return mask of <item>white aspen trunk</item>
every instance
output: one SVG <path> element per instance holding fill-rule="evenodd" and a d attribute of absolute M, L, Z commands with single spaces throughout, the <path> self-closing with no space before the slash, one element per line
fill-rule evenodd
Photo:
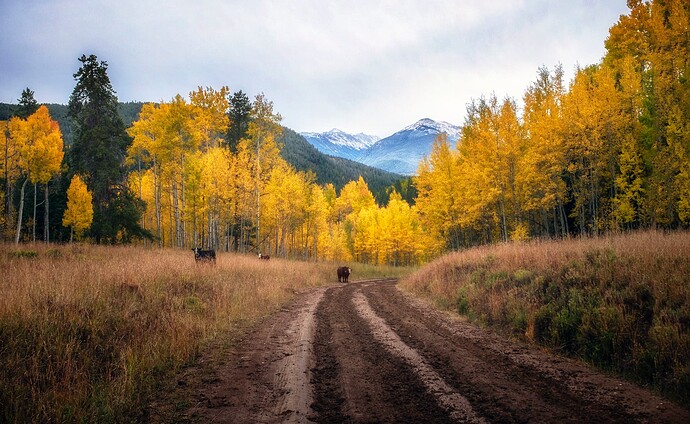
<path fill-rule="evenodd" d="M 158 177 L 157 164 L 156 157 L 154 156 L 153 172 L 154 176 L 154 190 L 155 212 L 156 225 L 157 229 L 158 242 L 159 248 L 163 247 L 163 241 L 161 223 L 161 204 L 160 200 L 161 192 L 160 182 Z"/>
<path fill-rule="evenodd" d="M 184 174 L 181 177 L 181 199 L 180 212 L 181 229 L 180 227 L 181 232 L 180 236 L 181 240 L 181 244 L 180 247 L 184 247 L 186 244 L 186 225 L 185 212 L 184 214 L 186 203 L 186 195 L 185 191 Z M 182 169 L 184 169 L 184 155 L 182 161 Z"/>
<path fill-rule="evenodd" d="M 25 187 L 28 181 L 27 177 L 22 185 L 20 193 L 20 200 L 19 205 L 20 203 L 19 210 L 17 220 L 17 230 L 15 243 L 18 244 L 20 239 L 22 220 L 23 211 L 24 203 Z"/>
<path fill-rule="evenodd" d="M 182 221 L 181 200 L 181 192 L 176 181 L 173 186 L 173 204 L 175 235 L 175 247 L 182 247 L 184 244 L 184 233 Z"/>
<path fill-rule="evenodd" d="M 261 252 L 260 225 L 260 178 L 261 174 L 260 169 L 260 141 L 261 137 L 259 132 L 257 139 L 257 150 L 256 173 L 255 179 L 256 189 L 256 198 L 257 212 L 256 210 L 257 218 L 257 246 L 258 252 Z"/>

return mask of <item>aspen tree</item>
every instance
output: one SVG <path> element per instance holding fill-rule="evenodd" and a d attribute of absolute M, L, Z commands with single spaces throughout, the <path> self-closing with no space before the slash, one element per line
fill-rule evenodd
<path fill-rule="evenodd" d="M 24 201 L 24 193 L 27 182 L 47 184 L 53 176 L 59 172 L 64 155 L 62 138 L 59 127 L 56 121 L 51 120 L 47 107 L 41 106 L 36 112 L 25 120 L 13 117 L 9 124 L 11 137 L 17 148 L 20 168 L 25 177 L 21 190 L 15 242 L 18 243 L 20 239 Z M 46 215 L 48 215 L 47 188 L 46 190 Z"/>
<path fill-rule="evenodd" d="M 559 64 L 551 73 L 546 67 L 539 68 L 536 80 L 530 84 L 523 97 L 523 123 L 527 146 L 520 160 L 521 171 L 518 175 L 516 181 L 517 190 L 520 194 L 522 212 L 531 224 L 531 231 L 538 235 L 566 235 L 569 231 L 564 205 L 566 198 L 566 185 L 562 177 L 566 164 L 564 142 L 562 132 L 562 97 L 564 93 L 562 68 Z"/>
<path fill-rule="evenodd" d="M 260 218 L 261 214 L 261 199 L 263 190 L 272 170 L 279 158 L 279 149 L 277 140 L 282 132 L 282 128 L 279 123 L 282 119 L 279 113 L 274 113 L 272 103 L 261 93 L 255 97 L 252 109 L 252 119 L 249 124 L 247 133 L 251 143 L 252 149 L 246 151 L 252 151 L 253 169 L 254 193 L 256 201 L 256 245 L 260 252 L 262 246 Z"/>
<path fill-rule="evenodd" d="M 62 225 L 71 229 L 70 234 L 70 243 L 75 234 L 78 241 L 86 229 L 89 228 L 93 220 L 93 215 L 92 196 L 83 180 L 78 175 L 74 175 L 67 191 L 67 208 L 64 213 L 62 221 Z"/>
<path fill-rule="evenodd" d="M 3 228 L 7 230 L 9 236 L 13 220 L 13 210 L 12 193 L 14 184 L 20 176 L 19 158 L 16 143 L 12 138 L 10 134 L 9 121 L 0 121 L 0 148 L 2 151 L 2 160 L 0 164 L 2 171 L 3 180 L 5 184 L 2 195 L 3 205 Z"/>
<path fill-rule="evenodd" d="M 457 201 L 460 199 L 457 190 L 457 151 L 452 152 L 445 132 L 437 136 L 432 145 L 431 152 L 428 158 L 424 158 L 420 164 L 417 175 L 413 180 L 418 192 L 418 196 L 416 200 L 422 219 L 426 226 L 437 238 L 445 240 L 448 247 L 452 249 L 458 249 L 460 245 L 459 227 L 460 223 Z"/>

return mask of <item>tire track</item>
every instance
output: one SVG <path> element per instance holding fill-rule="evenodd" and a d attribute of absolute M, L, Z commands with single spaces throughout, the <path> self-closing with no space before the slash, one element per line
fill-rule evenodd
<path fill-rule="evenodd" d="M 260 419 L 263 422 L 270 422 L 276 417 L 280 417 L 285 422 L 302 424 L 312 422 L 309 418 L 313 413 L 311 406 L 313 399 L 311 381 L 311 369 L 313 365 L 313 350 L 312 346 L 315 330 L 315 312 L 318 305 L 323 298 L 324 290 L 319 290 L 315 296 L 311 296 L 298 310 L 297 316 L 290 321 L 287 329 L 278 343 L 282 346 L 286 346 L 284 357 L 275 364 L 274 388 L 265 401 L 268 405 L 272 402 L 275 406 L 270 414 L 263 413 Z"/>
<path fill-rule="evenodd" d="M 629 423 L 690 423 L 690 412 L 630 383 L 601 374 L 580 363 L 516 343 L 444 313 L 399 291 L 393 280 L 369 280 L 311 290 L 298 295 L 294 301 L 246 333 L 221 361 L 201 360 L 207 367 L 188 370 L 178 381 L 177 388 L 186 396 L 188 408 L 174 415 L 157 417 L 152 412 L 150 422 L 275 423 L 486 423 L 616 422 Z"/>
<path fill-rule="evenodd" d="M 353 296 L 352 301 L 359 315 L 368 322 L 371 327 L 374 339 L 384 345 L 389 352 L 400 357 L 414 370 L 428 390 L 438 401 L 441 407 L 448 411 L 451 417 L 459 422 L 476 423 L 488 423 L 485 419 L 476 413 L 467 399 L 446 383 L 443 379 L 425 360 L 417 351 L 406 344 L 402 340 L 371 307 L 365 297 L 359 289 Z"/>
<path fill-rule="evenodd" d="M 173 416 L 153 413 L 150 422 L 229 423 L 313 423 L 311 371 L 314 365 L 313 340 L 316 327 L 315 313 L 326 292 L 326 287 L 301 293 L 292 302 L 264 320 L 246 334 L 221 361 L 215 358 L 212 352 L 208 352 L 209 357 L 201 358 L 199 362 L 207 365 L 186 371 L 184 375 L 179 377 L 177 390 L 187 391 L 185 403 L 189 406 Z M 179 404 L 183 395 L 174 394 L 172 401 Z M 167 406 L 170 410 L 176 406 Z"/>
<path fill-rule="evenodd" d="M 353 294 L 362 284 L 351 283 L 329 289 L 316 312 L 317 330 L 314 341 L 315 367 L 312 380 L 314 387 L 315 401 L 313 407 L 317 415 L 315 420 L 320 423 L 398 423 L 402 422 L 435 423 L 458 423 L 438 404 L 437 400 L 426 388 L 412 368 L 404 359 L 392 354 L 374 339 L 369 323 L 359 315 L 352 302 Z"/>

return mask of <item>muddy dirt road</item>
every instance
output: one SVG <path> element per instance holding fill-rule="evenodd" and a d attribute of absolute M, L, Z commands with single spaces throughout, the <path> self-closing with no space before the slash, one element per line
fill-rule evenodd
<path fill-rule="evenodd" d="M 394 281 L 364 281 L 324 288 L 300 294 L 294 302 L 250 332 L 211 374 L 200 378 L 192 372 L 186 381 L 179 381 L 192 396 L 175 421 L 233 423 L 475 423 L 653 422 L 690 423 L 690 412 L 629 383 L 606 376 L 578 363 L 510 342 L 457 318 L 437 311 L 405 295 L 396 288 Z"/>

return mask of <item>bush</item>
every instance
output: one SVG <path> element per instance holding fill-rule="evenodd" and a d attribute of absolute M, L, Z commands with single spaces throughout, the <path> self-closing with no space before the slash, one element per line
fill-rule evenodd
<path fill-rule="evenodd" d="M 652 385 L 674 399 L 686 402 L 690 400 L 690 233 L 684 232 L 665 234 L 654 232 L 641 232 L 606 238 L 508 244 L 471 249 L 464 252 L 450 254 L 423 268 L 400 283 L 403 289 L 422 295 L 447 298 L 457 312 L 512 336 L 543 345 L 590 362 L 604 369 L 615 371 L 645 385 Z"/>
<path fill-rule="evenodd" d="M 9 256 L 13 258 L 24 259 L 31 259 L 35 258 L 39 255 L 36 251 L 32 250 L 15 250 L 17 251 L 13 251 L 9 252 Z"/>

